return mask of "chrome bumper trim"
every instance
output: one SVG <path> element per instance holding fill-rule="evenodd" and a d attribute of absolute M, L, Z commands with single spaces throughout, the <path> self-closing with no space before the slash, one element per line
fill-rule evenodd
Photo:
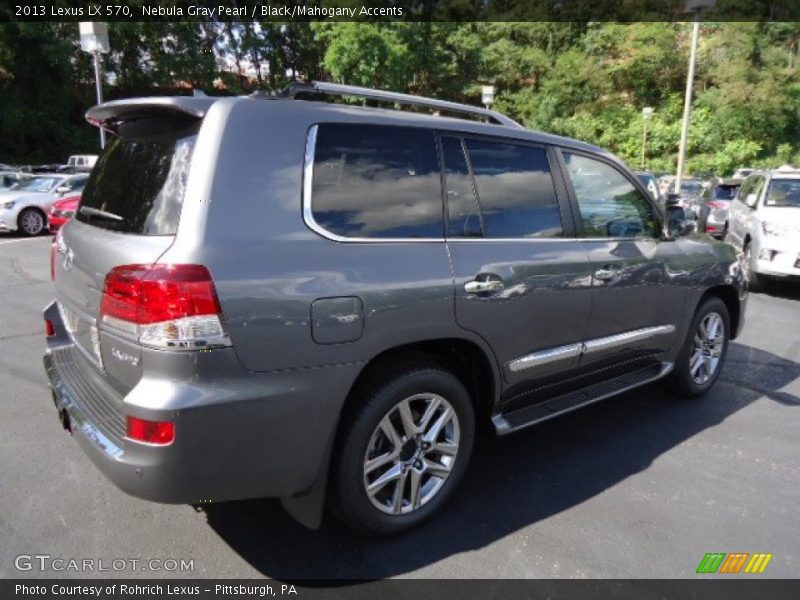
<path fill-rule="evenodd" d="M 118 446 L 89 421 L 70 390 L 64 383 L 53 362 L 52 352 L 48 351 L 44 354 L 43 360 L 53 393 L 56 405 L 59 410 L 66 410 L 70 418 L 70 423 L 73 428 L 77 428 L 85 437 L 96 445 L 112 458 L 119 458 L 123 453 L 123 449 Z"/>

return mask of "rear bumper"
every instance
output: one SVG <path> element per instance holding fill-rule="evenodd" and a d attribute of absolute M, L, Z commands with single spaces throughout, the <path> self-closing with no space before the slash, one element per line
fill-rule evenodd
<path fill-rule="evenodd" d="M 189 504 L 260 497 L 292 497 L 308 491 L 323 468 L 329 444 L 334 435 L 341 406 L 358 371 L 358 365 L 346 365 L 302 371 L 256 375 L 243 371 L 231 349 L 179 356 L 190 360 L 199 369 L 191 378 L 185 373 L 167 377 L 157 372 L 152 376 L 144 376 L 127 394 L 120 394 L 70 340 L 54 301 L 45 311 L 45 317 L 54 323 L 56 335 L 48 339 L 44 362 L 59 415 L 68 419 L 74 437 L 98 469 L 124 492 L 156 502 Z M 175 423 L 176 440 L 168 446 L 156 446 L 129 440 L 124 434 L 125 415 Z M 175 358 L 164 351 L 161 362 L 166 365 Z M 212 376 L 207 378 L 202 371 L 207 366 Z"/>

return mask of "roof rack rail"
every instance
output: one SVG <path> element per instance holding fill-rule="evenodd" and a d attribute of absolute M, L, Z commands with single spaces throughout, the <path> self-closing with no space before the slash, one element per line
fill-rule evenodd
<path fill-rule="evenodd" d="M 518 122 L 498 112 L 483 108 L 459 103 L 438 100 L 431 98 L 349 85 L 313 81 L 309 84 L 305 83 L 295 83 L 288 86 L 280 95 L 293 99 L 300 94 L 332 95 L 337 96 L 353 96 L 413 106 L 423 106 L 446 111 L 483 117 L 497 124 L 517 128 L 524 128 Z"/>

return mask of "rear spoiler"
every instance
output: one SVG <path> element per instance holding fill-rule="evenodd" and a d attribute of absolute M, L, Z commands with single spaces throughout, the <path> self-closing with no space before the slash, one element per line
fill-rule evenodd
<path fill-rule="evenodd" d="M 176 116 L 193 117 L 197 119 L 202 119 L 210 107 L 218 99 L 206 97 L 155 97 L 120 100 L 112 101 L 95 106 L 86 112 L 86 120 L 91 124 L 115 134 L 121 124 L 145 118 Z"/>

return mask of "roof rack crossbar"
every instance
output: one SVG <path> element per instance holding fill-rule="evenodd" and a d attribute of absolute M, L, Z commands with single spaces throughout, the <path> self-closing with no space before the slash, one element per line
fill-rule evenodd
<path fill-rule="evenodd" d="M 413 106 L 423 106 L 457 113 L 468 114 L 485 118 L 498 124 L 516 128 L 523 128 L 520 124 L 503 114 L 487 109 L 463 104 L 407 94 L 341 84 L 314 81 L 309 84 L 303 83 L 292 84 L 281 94 L 292 99 L 301 94 L 310 94 L 344 96 L 352 96 Z"/>

